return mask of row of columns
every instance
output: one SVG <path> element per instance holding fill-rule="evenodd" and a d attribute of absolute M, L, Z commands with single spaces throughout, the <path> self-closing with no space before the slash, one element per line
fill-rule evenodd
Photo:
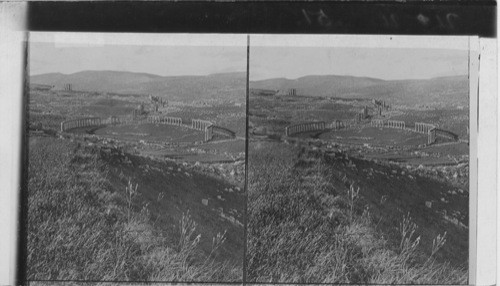
<path fill-rule="evenodd" d="M 193 119 L 192 122 L 192 126 L 190 126 L 194 129 L 203 131 L 209 126 L 213 125 L 212 122 L 207 121 L 203 120 Z"/>
<path fill-rule="evenodd" d="M 127 122 L 127 120 L 126 119 L 121 117 L 112 116 L 107 119 L 107 124 L 112 125 L 121 124 Z"/>
<path fill-rule="evenodd" d="M 100 126 L 102 122 L 100 118 L 96 118 L 94 117 L 92 118 L 85 118 L 69 120 L 62 122 L 60 128 L 61 128 L 61 132 L 72 129 L 77 128 L 87 127 L 94 126 Z"/>
<path fill-rule="evenodd" d="M 384 127 L 385 123 L 384 120 L 371 120 L 371 126 L 378 127 Z"/>
<path fill-rule="evenodd" d="M 391 128 L 404 129 L 405 127 L 405 122 L 403 121 L 388 120 L 387 122 L 387 126 Z"/>
<path fill-rule="evenodd" d="M 311 131 L 322 130 L 326 129 L 325 128 L 325 122 L 312 122 L 308 123 L 304 123 L 285 127 L 285 133 L 288 137 L 289 136 L 293 134 Z"/>
<path fill-rule="evenodd" d="M 155 116 L 149 116 L 146 120 L 150 123 L 158 123 L 171 125 L 175 125 L 179 126 L 182 125 L 182 119 L 177 117 L 173 117 Z"/>
<path fill-rule="evenodd" d="M 406 127 L 405 123 L 404 121 L 400 121 L 390 120 L 386 121 L 378 119 L 374 120 L 371 120 L 370 124 L 374 127 L 385 127 L 401 129 L 405 129 Z"/>
<path fill-rule="evenodd" d="M 212 140 L 213 136 L 213 125 L 209 126 L 205 129 L 205 142 Z"/>
<path fill-rule="evenodd" d="M 428 143 L 429 145 L 434 143 L 436 140 L 436 130 L 435 128 L 428 130 Z"/>
<path fill-rule="evenodd" d="M 337 130 L 338 129 L 345 128 L 346 126 L 344 122 L 340 120 L 336 120 L 331 123 L 330 128 L 333 129 Z"/>
<path fill-rule="evenodd" d="M 432 129 L 436 127 L 435 126 L 431 124 L 425 123 L 416 122 L 415 125 L 415 132 L 426 134 Z"/>

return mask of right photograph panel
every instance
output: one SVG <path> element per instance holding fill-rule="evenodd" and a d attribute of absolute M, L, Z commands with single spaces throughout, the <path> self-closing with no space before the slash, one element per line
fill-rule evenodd
<path fill-rule="evenodd" d="M 272 36 L 256 35 L 250 37 L 249 83 L 247 244 L 246 257 L 246 282 L 257 283 L 441 284 L 468 284 L 469 250 L 469 38 L 364 36 Z"/>

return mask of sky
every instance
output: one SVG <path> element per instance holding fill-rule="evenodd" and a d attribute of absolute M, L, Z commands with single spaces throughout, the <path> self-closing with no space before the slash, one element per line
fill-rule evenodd
<path fill-rule="evenodd" d="M 466 75 L 468 71 L 468 50 L 462 50 L 418 48 L 382 48 L 316 47 L 264 46 L 250 46 L 250 80 L 259 80 L 273 78 L 281 78 L 294 79 L 308 75 L 345 75 L 363 77 L 369 77 L 387 80 L 414 79 L 425 79 L 444 76 Z"/>
<path fill-rule="evenodd" d="M 30 41 L 30 75 L 57 72 L 68 74 L 86 70 L 108 70 L 150 73 L 165 76 L 190 75 L 206 75 L 215 73 L 236 72 L 246 72 L 246 49 L 244 37 L 234 36 L 203 35 L 195 37 L 191 35 L 171 36 L 156 35 L 150 39 L 146 36 L 94 34 L 53 34 L 35 35 L 43 41 Z M 304 46 L 296 46 L 308 41 L 301 38 L 287 45 L 250 46 L 250 80 L 258 80 L 272 78 L 283 78 L 294 79 L 309 75 L 345 75 L 377 78 L 387 80 L 410 79 L 424 79 L 444 76 L 465 75 L 468 71 L 468 51 L 464 49 L 454 49 L 453 43 L 445 41 L 441 48 L 413 48 L 410 41 L 401 39 L 405 46 L 395 48 L 380 41 L 374 44 L 372 40 L 360 43 L 355 47 L 325 45 L 321 43 Z M 413 43 L 437 42 L 437 39 L 427 41 L 417 38 Z M 348 45 L 345 40 L 337 40 L 336 45 Z M 260 41 L 267 43 L 279 36 Z M 382 48 L 378 47 L 380 42 L 386 46 Z M 151 45 L 160 41 L 162 45 Z M 318 37 L 311 39 L 322 39 Z"/>
<path fill-rule="evenodd" d="M 164 76 L 193 75 L 206 75 L 215 73 L 238 72 L 246 71 L 246 46 L 165 46 L 115 45 L 102 45 L 98 46 L 80 45 L 58 45 L 48 42 L 31 42 L 29 48 L 30 55 L 29 66 L 31 75 L 55 72 L 69 74 L 86 70 L 107 70 L 137 72 L 149 73 Z"/>

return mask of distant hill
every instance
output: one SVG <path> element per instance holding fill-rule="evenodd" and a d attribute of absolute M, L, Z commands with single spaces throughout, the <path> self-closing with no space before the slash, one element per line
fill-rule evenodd
<path fill-rule="evenodd" d="M 187 101 L 208 100 L 212 99 L 228 101 L 245 102 L 246 74 L 242 72 L 214 74 L 205 76 L 168 76 L 166 77 L 152 74 L 114 71 L 83 71 L 71 74 L 52 73 L 30 76 L 30 84 L 39 84 L 55 86 L 56 89 L 62 89 L 65 84 L 72 84 L 73 90 L 86 91 L 92 91 L 131 94 L 150 94 L 164 97 L 172 100 Z"/>
<path fill-rule="evenodd" d="M 302 95 L 329 97 L 381 99 L 386 101 L 390 104 L 394 104 L 412 106 L 435 106 L 439 105 L 444 107 L 463 106 L 467 106 L 469 102 L 468 95 L 468 79 L 467 75 L 461 76 L 444 77 L 421 80 L 393 80 L 389 81 L 378 79 L 362 77 L 327 75 L 311 75 L 292 80 L 281 78 L 269 79 L 249 82 L 252 89 L 265 89 L 276 90 L 293 88 L 297 89 L 297 94 Z"/>

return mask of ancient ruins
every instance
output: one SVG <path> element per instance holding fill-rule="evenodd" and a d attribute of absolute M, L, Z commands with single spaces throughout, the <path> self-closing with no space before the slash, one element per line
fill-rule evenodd
<path fill-rule="evenodd" d="M 104 119 L 97 117 L 91 117 L 68 120 L 61 122 L 60 132 L 67 132 L 77 128 L 90 128 L 88 127 L 98 128 L 110 125 L 120 125 L 139 124 L 146 123 L 163 124 L 176 126 L 180 126 L 204 132 L 205 134 L 204 141 L 206 142 L 217 139 L 232 139 L 236 138 L 235 132 L 226 128 L 218 126 L 209 121 L 197 119 L 192 119 L 190 124 L 183 124 L 183 119 L 178 117 L 156 116 L 149 116 L 139 119 L 134 117 L 126 116 L 116 117 L 118 116 L 113 116 Z"/>
<path fill-rule="evenodd" d="M 442 138 L 449 141 L 458 141 L 459 139 L 458 135 L 446 130 L 438 129 L 435 125 L 427 123 L 416 122 L 414 128 L 407 128 L 405 121 L 393 120 L 372 119 L 369 124 L 373 127 L 399 129 L 428 135 L 427 145 L 435 143 L 438 137 Z M 345 129 L 351 126 L 351 121 L 335 120 L 326 127 L 325 122 L 308 122 L 290 125 L 284 128 L 286 136 L 291 136 L 296 134 L 314 131 L 322 131 L 326 129 L 335 130 Z M 360 125 L 359 119 L 354 121 Z"/>
<path fill-rule="evenodd" d="M 289 136 L 294 134 L 313 131 L 317 131 L 324 130 L 325 128 L 325 122 L 306 122 L 308 123 L 304 123 L 292 125 L 286 127 L 285 130 L 286 135 Z"/>

